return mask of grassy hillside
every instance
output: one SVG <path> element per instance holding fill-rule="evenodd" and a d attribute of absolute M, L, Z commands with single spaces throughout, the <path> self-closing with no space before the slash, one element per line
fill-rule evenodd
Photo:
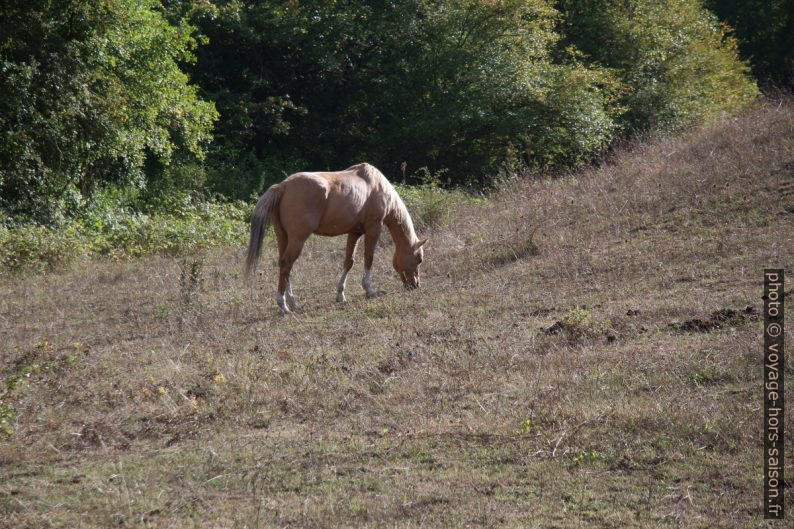
<path fill-rule="evenodd" d="M 374 279 L 384 295 L 368 302 L 356 280 L 348 283 L 348 305 L 333 302 L 344 239 L 311 238 L 294 272 L 294 284 L 305 313 L 285 319 L 276 315 L 274 245 L 266 249 L 264 275 L 253 289 L 242 284 L 242 247 L 181 258 L 149 257 L 131 261 L 87 261 L 62 273 L 8 280 L 0 286 L 0 428 L 0 527 L 458 527 L 779 527 L 762 519 L 761 398 L 762 349 L 760 318 L 763 267 L 794 269 L 794 196 L 790 193 L 794 163 L 794 103 L 760 105 L 745 115 L 683 137 L 626 145 L 602 165 L 556 180 L 518 182 L 499 197 L 460 208 L 446 227 L 430 233 L 421 291 L 403 292 L 391 270 L 389 242 L 377 252 Z M 794 446 L 794 393 L 789 384 L 788 447 Z M 794 488 L 788 488 L 788 506 L 794 506 Z"/>

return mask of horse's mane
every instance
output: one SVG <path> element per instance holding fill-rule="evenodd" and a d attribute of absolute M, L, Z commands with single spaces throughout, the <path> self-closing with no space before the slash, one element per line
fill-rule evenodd
<path fill-rule="evenodd" d="M 390 217 L 400 225 L 407 236 L 412 245 L 418 241 L 411 217 L 403 201 L 395 189 L 382 172 L 375 167 L 367 163 L 352 167 L 366 172 L 373 184 L 377 182 L 386 196 L 388 203 L 388 207 L 387 218 Z"/>

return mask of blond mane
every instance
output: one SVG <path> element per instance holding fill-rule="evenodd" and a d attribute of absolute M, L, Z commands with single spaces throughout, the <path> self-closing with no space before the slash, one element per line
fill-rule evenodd
<path fill-rule="evenodd" d="M 373 183 L 377 182 L 382 191 L 386 197 L 388 210 L 386 215 L 387 223 L 389 218 L 400 227 L 407 237 L 411 245 L 415 244 L 418 240 L 411 217 L 402 199 L 383 173 L 373 166 L 367 163 L 356 166 L 350 168 L 363 170 Z"/>

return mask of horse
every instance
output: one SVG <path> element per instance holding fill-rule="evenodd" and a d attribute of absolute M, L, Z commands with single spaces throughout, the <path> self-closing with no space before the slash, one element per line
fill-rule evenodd
<path fill-rule="evenodd" d="M 415 232 L 412 220 L 402 200 L 391 184 L 378 169 L 366 162 L 335 172 L 303 172 L 292 174 L 280 183 L 270 186 L 257 202 L 252 216 L 250 237 L 245 265 L 245 276 L 249 277 L 261 255 L 263 240 L 271 222 L 275 232 L 279 255 L 279 274 L 276 301 L 282 316 L 299 310 L 290 281 L 291 269 L 301 253 L 304 243 L 312 233 L 324 236 L 348 235 L 341 276 L 337 284 L 337 302 L 345 302 L 345 288 L 347 276 L 354 263 L 354 258 L 359 240 L 364 235 L 364 271 L 362 283 L 367 299 L 378 295 L 371 285 L 371 271 L 376 245 L 384 225 L 388 228 L 395 245 L 393 267 L 407 289 L 417 289 L 420 285 L 420 265 L 423 259 L 423 247 L 428 239 L 419 240 Z"/>

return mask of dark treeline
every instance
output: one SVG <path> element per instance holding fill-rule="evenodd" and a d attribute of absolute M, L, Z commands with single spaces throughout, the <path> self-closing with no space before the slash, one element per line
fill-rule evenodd
<path fill-rule="evenodd" d="M 756 78 L 780 83 L 791 79 L 791 1 L 759 2 L 680 0 L 382 0 L 378 1 L 130 0 L 5 1 L 0 28 L 0 221 L 31 219 L 49 223 L 74 215 L 98 196 L 134 196 L 140 207 L 159 207 L 170 194 L 187 193 L 247 199 L 288 174 L 301 169 L 339 169 L 363 160 L 377 164 L 391 179 L 400 180 L 405 162 L 408 181 L 423 166 L 453 185 L 488 186 L 493 177 L 524 167 L 553 167 L 580 163 L 598 155 L 615 137 L 639 130 L 674 131 L 736 111 L 757 97 Z"/>
<path fill-rule="evenodd" d="M 794 0 L 707 0 L 706 5 L 714 11 L 721 20 L 729 24 L 738 40 L 741 55 L 749 60 L 754 74 L 761 84 L 778 87 L 791 87 L 794 83 Z"/>

